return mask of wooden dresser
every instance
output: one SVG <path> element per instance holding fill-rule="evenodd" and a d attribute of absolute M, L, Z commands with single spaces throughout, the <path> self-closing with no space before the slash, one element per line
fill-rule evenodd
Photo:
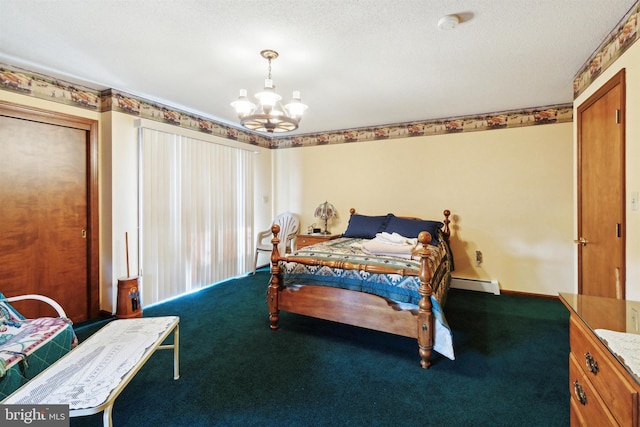
<path fill-rule="evenodd" d="M 621 332 L 638 335 L 636 314 L 640 303 L 614 299 L 572 294 L 561 294 L 560 299 L 570 311 L 570 334 L 569 379 L 571 426 L 640 426 L 639 417 L 640 372 L 634 372 L 624 362 L 624 354 L 615 354 L 598 334 Z M 631 352 L 640 355 L 640 347 Z"/>
<path fill-rule="evenodd" d="M 296 246 L 298 249 L 315 244 L 335 239 L 341 236 L 339 235 L 318 234 L 301 234 L 297 236 L 296 241 Z"/>

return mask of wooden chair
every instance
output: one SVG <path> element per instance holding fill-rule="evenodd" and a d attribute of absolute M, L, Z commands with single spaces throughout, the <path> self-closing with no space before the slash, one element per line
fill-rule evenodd
<path fill-rule="evenodd" d="M 286 212 L 275 217 L 271 225 L 278 224 L 280 227 L 280 236 L 287 236 L 281 238 L 281 241 L 278 246 L 278 250 L 281 256 L 284 256 L 288 247 L 291 251 L 295 250 L 295 240 L 299 230 L 299 219 L 294 213 Z M 273 234 L 270 226 L 269 229 L 258 232 L 256 244 L 256 251 L 254 261 L 254 269 L 253 273 L 255 274 L 257 267 L 258 254 L 261 252 L 268 254 L 272 253 L 273 247 L 271 241 Z"/>

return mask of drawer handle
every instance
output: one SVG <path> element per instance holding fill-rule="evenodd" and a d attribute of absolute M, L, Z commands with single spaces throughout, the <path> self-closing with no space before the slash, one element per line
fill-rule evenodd
<path fill-rule="evenodd" d="M 573 384 L 574 386 L 574 392 L 578 400 L 582 405 L 586 405 L 587 403 L 587 396 L 582 387 L 579 383 L 577 379 Z"/>
<path fill-rule="evenodd" d="M 585 355 L 585 360 L 587 368 L 587 369 L 595 375 L 599 372 L 598 362 L 591 356 L 589 352 L 588 351 Z"/>

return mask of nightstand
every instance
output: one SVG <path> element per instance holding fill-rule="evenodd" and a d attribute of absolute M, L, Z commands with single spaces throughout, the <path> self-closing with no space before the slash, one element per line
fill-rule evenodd
<path fill-rule="evenodd" d="M 337 234 L 333 235 L 329 234 L 313 233 L 315 234 L 302 234 L 297 236 L 296 241 L 296 245 L 297 249 L 298 249 L 315 244 L 319 243 L 324 242 L 338 238 L 341 235 Z"/>

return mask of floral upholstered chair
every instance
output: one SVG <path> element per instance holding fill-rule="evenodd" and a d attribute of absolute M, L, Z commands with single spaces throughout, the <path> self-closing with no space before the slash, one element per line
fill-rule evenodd
<path fill-rule="evenodd" d="M 0 401 L 10 394 L 67 353 L 77 345 L 77 339 L 71 324 L 60 304 L 49 298 L 41 295 L 29 295 L 6 297 L 0 293 Z M 37 300 L 47 303 L 56 310 L 58 317 L 44 317 L 33 319 L 26 319 L 8 303 L 22 300 Z"/>

